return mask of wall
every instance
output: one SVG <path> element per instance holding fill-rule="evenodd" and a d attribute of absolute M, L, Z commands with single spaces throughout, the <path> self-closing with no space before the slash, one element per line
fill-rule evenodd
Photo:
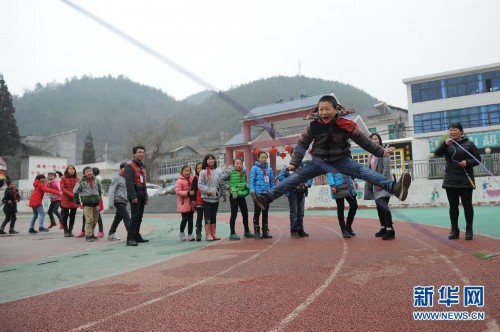
<path fill-rule="evenodd" d="M 407 199 L 403 203 L 393 196 L 390 201 L 390 205 L 396 207 L 417 207 L 440 206 L 448 206 L 448 203 L 445 190 L 442 187 L 442 179 L 435 180 L 421 179 L 417 179 L 412 182 Z M 476 189 L 473 193 L 473 203 L 476 205 L 500 205 L 500 192 L 496 197 L 490 191 L 495 190 L 500 191 L 500 187 L 489 177 L 476 177 Z M 332 208 L 336 207 L 335 201 L 330 197 L 329 185 L 315 185 L 309 189 L 309 193 L 305 205 L 306 209 L 313 209 Z M 362 206 L 375 207 L 374 201 L 367 201 L 362 199 L 364 188 L 364 181 L 358 180 L 359 187 L 358 190 L 358 205 Z"/>

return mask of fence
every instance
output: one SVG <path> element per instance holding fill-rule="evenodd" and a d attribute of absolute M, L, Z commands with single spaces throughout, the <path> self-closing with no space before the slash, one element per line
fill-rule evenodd
<path fill-rule="evenodd" d="M 444 178 L 444 173 L 446 162 L 444 158 L 435 158 L 430 160 L 420 161 L 416 160 L 412 161 L 405 161 L 406 170 L 411 174 L 413 179 L 421 178 L 436 179 Z M 493 175 L 500 175 L 500 154 L 486 154 L 481 156 L 481 161 Z M 474 167 L 474 172 L 475 176 L 488 176 L 489 174 L 481 165 Z"/>

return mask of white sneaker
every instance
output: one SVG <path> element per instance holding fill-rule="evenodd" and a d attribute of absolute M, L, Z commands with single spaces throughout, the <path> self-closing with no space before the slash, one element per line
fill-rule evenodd
<path fill-rule="evenodd" d="M 186 236 L 184 232 L 180 232 L 179 235 L 180 240 L 182 241 L 186 241 Z"/>
<path fill-rule="evenodd" d="M 107 239 L 111 241 L 115 241 L 120 240 L 122 239 L 115 233 L 111 234 L 109 234 Z"/>
<path fill-rule="evenodd" d="M 190 233 L 187 237 L 187 240 L 190 241 L 195 241 L 195 239 L 193 235 L 191 234 Z"/>

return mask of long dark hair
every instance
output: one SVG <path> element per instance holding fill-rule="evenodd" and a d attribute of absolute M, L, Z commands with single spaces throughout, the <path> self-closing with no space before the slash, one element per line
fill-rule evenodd
<path fill-rule="evenodd" d="M 202 168 L 203 170 L 207 168 L 208 168 L 207 161 L 207 160 L 211 158 L 215 160 L 214 167 L 212 168 L 216 169 L 217 167 L 217 161 L 214 155 L 212 154 L 207 154 L 204 158 L 202 162 Z"/>
<path fill-rule="evenodd" d="M 65 170 L 64 173 L 64 177 L 70 178 L 68 177 L 75 177 L 76 179 L 77 175 L 76 169 L 74 165 L 68 165 Z M 74 172 L 73 176 L 69 175 L 68 169 L 70 168 L 70 167 L 74 169 L 75 170 L 75 174 Z"/>
<path fill-rule="evenodd" d="M 380 135 L 376 132 L 371 134 L 370 134 L 369 138 L 371 139 L 373 136 L 377 136 L 377 137 L 379 140 L 379 145 L 383 146 L 382 140 Z"/>
<path fill-rule="evenodd" d="M 195 166 L 195 175 L 198 175 L 199 177 L 199 173 L 197 169 L 198 167 L 198 165 L 202 165 L 202 162 L 198 162 Z"/>

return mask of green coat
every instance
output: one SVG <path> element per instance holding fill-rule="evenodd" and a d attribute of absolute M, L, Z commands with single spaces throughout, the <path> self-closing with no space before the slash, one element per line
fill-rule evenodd
<path fill-rule="evenodd" d="M 235 169 L 230 169 L 229 180 L 230 193 L 236 193 L 238 198 L 239 197 L 245 197 L 249 195 L 249 189 L 248 185 L 246 181 L 246 176 L 245 172 L 240 173 L 240 172 L 233 170 Z"/>

